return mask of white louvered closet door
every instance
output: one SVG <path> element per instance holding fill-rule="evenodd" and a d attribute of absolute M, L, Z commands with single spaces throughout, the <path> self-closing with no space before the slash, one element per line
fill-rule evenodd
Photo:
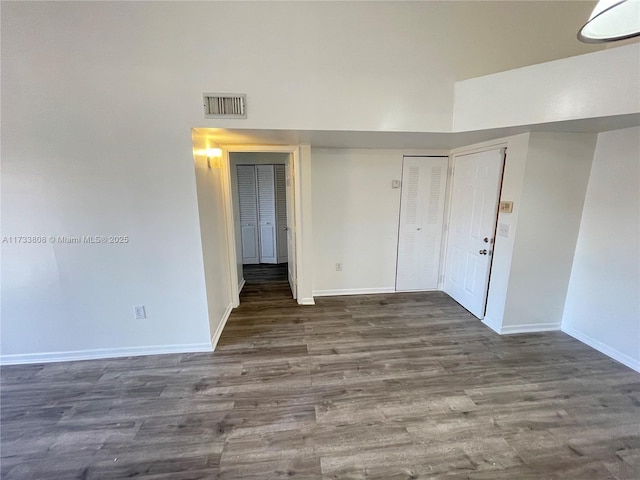
<path fill-rule="evenodd" d="M 286 191 L 285 165 L 279 164 L 274 166 L 275 176 L 276 217 L 277 229 L 276 235 L 277 251 L 277 263 L 287 263 L 287 214 Z"/>
<path fill-rule="evenodd" d="M 396 291 L 436 290 L 438 286 L 444 214 L 444 206 L 448 159 L 444 157 L 403 157 L 403 168 L 396 281 Z"/>
<path fill-rule="evenodd" d="M 256 176 L 255 167 L 252 165 L 237 165 L 237 172 L 240 221 L 243 264 L 259 264 L 258 218 L 257 203 Z"/>
<path fill-rule="evenodd" d="M 258 198 L 258 215 L 259 237 L 259 259 L 260 263 L 277 263 L 276 221 L 275 180 L 274 169 L 274 165 L 256 165 L 256 171 Z"/>

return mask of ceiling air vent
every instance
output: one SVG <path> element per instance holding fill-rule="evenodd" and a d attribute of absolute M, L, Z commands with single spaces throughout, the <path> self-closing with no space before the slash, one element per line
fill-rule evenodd
<path fill-rule="evenodd" d="M 246 98 L 246 94 L 219 94 L 205 93 L 203 94 L 204 114 L 205 118 L 246 118 L 246 111 L 245 106 Z"/>

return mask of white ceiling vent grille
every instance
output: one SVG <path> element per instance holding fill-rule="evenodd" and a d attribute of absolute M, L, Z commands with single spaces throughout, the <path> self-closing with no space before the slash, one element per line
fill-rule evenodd
<path fill-rule="evenodd" d="M 205 93 L 203 94 L 204 114 L 205 118 L 246 118 L 246 94 L 219 94 Z"/>

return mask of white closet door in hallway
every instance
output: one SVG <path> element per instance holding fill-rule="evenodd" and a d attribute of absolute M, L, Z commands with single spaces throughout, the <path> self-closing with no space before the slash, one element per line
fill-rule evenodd
<path fill-rule="evenodd" d="M 284 165 L 258 165 L 237 165 L 237 172 L 239 205 L 242 242 L 242 254 L 243 264 L 270 263 L 287 263 L 287 208 L 285 170 Z"/>
<path fill-rule="evenodd" d="M 260 263 L 277 263 L 276 238 L 276 219 L 275 196 L 275 177 L 273 165 L 256 165 L 258 200 L 259 246 L 260 244 Z"/>
<path fill-rule="evenodd" d="M 438 284 L 444 213 L 444 204 L 448 161 L 448 157 L 403 157 L 403 167 L 396 278 L 396 291 L 434 290 L 438 288 Z"/>
<path fill-rule="evenodd" d="M 479 319 L 484 318 L 498 208 L 505 154 L 504 148 L 484 152 L 455 156 L 449 230 L 447 244 L 444 291 Z"/>
<path fill-rule="evenodd" d="M 252 165 L 237 165 L 237 174 L 239 205 L 242 253 L 243 264 L 256 264 L 260 262 L 259 257 L 258 223 L 257 202 L 256 177 L 255 167 Z"/>
<path fill-rule="evenodd" d="M 286 185 L 285 164 L 274 165 L 275 177 L 275 194 L 276 216 L 276 232 L 277 254 L 277 263 L 283 263 L 287 262 L 288 253 L 287 252 L 287 213 L 286 190 Z"/>

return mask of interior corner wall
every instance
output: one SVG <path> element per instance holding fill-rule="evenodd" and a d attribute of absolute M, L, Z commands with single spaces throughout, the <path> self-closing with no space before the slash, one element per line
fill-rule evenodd
<path fill-rule="evenodd" d="M 199 221 L 202 247 L 210 337 L 211 342 L 215 345 L 221 333 L 227 318 L 232 308 L 228 254 L 223 192 L 222 172 L 221 168 L 209 167 L 205 156 L 195 155 L 195 168 Z"/>
<path fill-rule="evenodd" d="M 501 333 L 513 333 L 531 331 L 556 330 L 560 328 L 565 300 L 580 223 L 589 174 L 591 167 L 596 138 L 596 134 L 558 133 L 531 133 L 530 137 L 512 259 Z"/>
<path fill-rule="evenodd" d="M 599 133 L 593 163 L 589 180 L 562 321 L 562 330 L 580 340 L 640 372 L 640 127 Z"/>

